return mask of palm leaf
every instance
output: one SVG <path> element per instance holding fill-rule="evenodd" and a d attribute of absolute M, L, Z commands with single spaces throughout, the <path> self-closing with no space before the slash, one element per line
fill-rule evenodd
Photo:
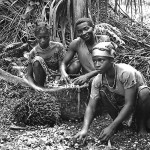
<path fill-rule="evenodd" d="M 67 47 L 66 42 L 65 36 L 66 30 L 66 29 L 68 22 L 67 11 L 66 7 L 60 6 L 66 9 L 62 9 L 61 14 L 59 11 L 57 12 L 58 19 L 56 19 L 60 21 L 59 22 L 59 24 L 61 28 L 62 41 L 65 47 L 66 45 Z M 61 4 L 66 6 L 65 2 L 63 3 Z M 59 19 L 61 17 L 63 19 L 59 20 Z M 59 12 L 59 15 L 58 13 Z"/>
<path fill-rule="evenodd" d="M 50 21 L 49 23 L 52 27 L 53 21 L 52 23 L 53 19 L 53 14 L 55 6 L 56 0 L 53 0 L 50 6 L 49 19 L 50 17 L 49 21 Z"/>
<path fill-rule="evenodd" d="M 46 9 L 50 2 L 51 1 L 47 2 L 45 6 L 44 6 L 42 10 L 41 17 L 43 21 L 46 20 Z"/>
<path fill-rule="evenodd" d="M 53 40 L 56 40 L 56 33 L 58 26 L 58 18 L 57 13 L 58 15 L 60 10 L 61 12 L 62 8 L 60 5 L 63 3 L 64 0 L 60 0 L 55 6 L 53 10 L 52 16 L 51 20 L 52 18 L 53 26 Z"/>

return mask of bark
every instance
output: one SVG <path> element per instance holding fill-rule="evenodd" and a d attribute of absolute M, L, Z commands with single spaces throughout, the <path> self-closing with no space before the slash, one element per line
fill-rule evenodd
<path fill-rule="evenodd" d="M 73 0 L 73 13 L 74 17 L 73 15 L 74 20 L 73 18 L 74 23 L 74 25 L 77 20 L 78 19 L 82 17 L 88 17 L 87 6 L 88 0 Z"/>
<path fill-rule="evenodd" d="M 6 80 L 4 81 L 10 82 L 15 84 L 20 83 L 21 85 L 28 86 L 27 82 L 22 78 L 15 76 L 1 69 L 0 70 L 0 79 L 2 80 Z"/>

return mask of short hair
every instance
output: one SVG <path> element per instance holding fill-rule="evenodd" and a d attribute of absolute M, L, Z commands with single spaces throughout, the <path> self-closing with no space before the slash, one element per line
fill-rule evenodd
<path fill-rule="evenodd" d="M 89 25 L 90 26 L 94 28 L 94 24 L 92 20 L 89 18 L 87 18 L 83 17 L 85 18 L 80 18 L 76 21 L 75 26 L 75 30 L 77 26 L 82 23 L 87 22 Z"/>
<path fill-rule="evenodd" d="M 41 22 L 37 24 L 36 25 L 34 32 L 35 36 L 37 36 L 41 31 L 41 33 L 45 33 L 49 35 L 50 35 L 50 29 L 49 25 L 45 22 Z"/>

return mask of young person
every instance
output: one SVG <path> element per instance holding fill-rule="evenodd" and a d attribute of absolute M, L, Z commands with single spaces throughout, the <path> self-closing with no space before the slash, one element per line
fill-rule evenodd
<path fill-rule="evenodd" d="M 75 25 L 75 29 L 77 37 L 77 38 L 72 41 L 69 46 L 69 49 L 66 54 L 61 64 L 61 79 L 68 83 L 70 82 L 69 76 L 66 69 L 67 69 L 68 64 L 70 63 L 73 58 L 73 57 L 77 55 L 79 62 L 81 65 L 82 71 L 82 75 L 74 79 L 73 82 L 76 84 L 83 84 L 98 73 L 94 66 L 91 53 L 93 48 L 97 43 L 98 42 L 106 41 L 110 41 L 109 36 L 105 35 L 99 35 L 97 38 L 95 34 L 96 33 L 93 22 L 92 21 L 90 18 L 81 18 L 79 19 L 78 19 Z M 77 69 L 76 67 L 77 71 L 78 73 L 80 69 L 81 68 Z M 72 70 L 76 70 L 74 69 L 72 68 Z"/>
<path fill-rule="evenodd" d="M 44 87 L 44 85 L 46 81 L 46 77 L 49 73 L 52 74 L 57 74 L 59 71 L 60 65 L 65 54 L 65 51 L 63 46 L 61 43 L 57 42 L 50 41 L 50 30 L 47 24 L 45 23 L 39 23 L 41 24 L 37 25 L 35 31 L 35 35 L 37 39 L 38 44 L 30 51 L 29 56 L 28 72 L 27 76 L 29 83 L 30 81 L 31 86 L 35 88 L 36 89 L 40 89 L 40 87 Z"/>
<path fill-rule="evenodd" d="M 92 53 L 94 65 L 96 69 L 99 73 L 93 80 L 92 85 L 89 103 L 86 110 L 82 130 L 75 135 L 75 139 L 79 139 L 80 140 L 86 136 L 91 123 L 94 117 L 95 107 L 96 109 L 97 102 L 101 100 L 104 105 L 107 109 L 107 110 L 113 121 L 110 125 L 101 131 L 100 136 L 100 141 L 107 141 L 114 133 L 119 126 L 123 123 L 130 126 L 132 122 L 133 116 L 135 116 L 136 123 L 137 127 L 139 133 L 147 133 L 147 129 L 150 128 L 150 88 L 148 87 L 142 74 L 130 65 L 122 63 L 117 63 L 119 64 L 114 63 L 115 53 L 114 49 L 107 46 L 103 42 L 96 45 L 93 49 Z"/>

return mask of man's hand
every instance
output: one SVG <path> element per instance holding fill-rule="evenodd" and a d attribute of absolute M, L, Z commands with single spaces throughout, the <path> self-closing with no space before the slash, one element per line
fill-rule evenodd
<path fill-rule="evenodd" d="M 71 82 L 68 74 L 67 73 L 63 73 L 61 76 L 60 80 L 63 81 L 65 81 L 66 84 L 70 84 Z"/>
<path fill-rule="evenodd" d="M 44 91 L 44 88 L 37 86 L 32 86 L 35 90 L 40 91 Z"/>
<path fill-rule="evenodd" d="M 82 75 L 72 80 L 72 82 L 76 85 L 82 85 L 86 82 L 88 81 L 88 77 L 85 73 L 85 75 Z"/>
<path fill-rule="evenodd" d="M 109 126 L 107 127 L 101 131 L 100 136 L 101 137 L 99 137 L 101 141 L 108 141 L 113 134 L 114 134 L 115 130 Z"/>
<path fill-rule="evenodd" d="M 35 90 L 38 91 L 44 91 L 44 88 L 43 88 L 31 83 L 28 84 Z"/>
<path fill-rule="evenodd" d="M 84 140 L 87 134 L 87 131 L 86 130 L 82 130 L 76 134 L 73 138 L 74 139 L 74 143 L 76 143 L 78 140 L 79 144 L 83 138 Z"/>

